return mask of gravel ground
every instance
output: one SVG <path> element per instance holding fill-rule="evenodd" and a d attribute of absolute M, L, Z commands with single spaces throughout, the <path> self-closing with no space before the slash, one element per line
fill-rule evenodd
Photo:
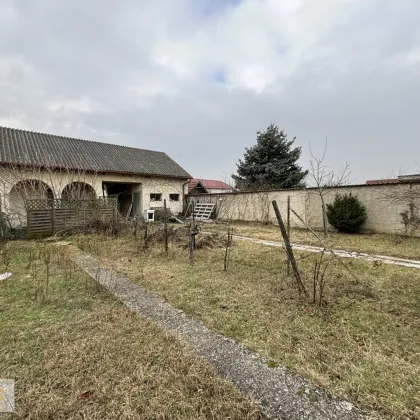
<path fill-rule="evenodd" d="M 225 337 L 219 333 L 208 329 L 200 322 L 186 316 L 184 312 L 173 308 L 160 297 L 136 285 L 126 277 L 104 267 L 94 258 L 74 248 L 74 260 L 78 266 L 112 293 L 128 307 L 165 330 L 176 335 L 183 343 L 191 347 L 211 364 L 221 376 L 232 382 L 239 391 L 258 400 L 264 413 L 272 419 L 309 420 L 332 419 L 343 420 L 370 419 L 377 418 L 365 416 L 359 409 L 349 402 L 331 395 L 329 392 L 313 385 L 308 381 L 280 366 L 274 368 L 268 367 L 268 361 L 239 343 Z"/>

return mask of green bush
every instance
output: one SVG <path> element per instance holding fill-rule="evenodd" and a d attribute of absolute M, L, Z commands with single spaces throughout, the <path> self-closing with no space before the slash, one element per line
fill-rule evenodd
<path fill-rule="evenodd" d="M 367 217 L 366 207 L 362 204 L 358 198 L 350 193 L 351 194 L 336 194 L 334 202 L 331 204 L 327 204 L 327 216 L 329 223 L 341 232 L 354 233 L 358 232 L 365 221 Z"/>

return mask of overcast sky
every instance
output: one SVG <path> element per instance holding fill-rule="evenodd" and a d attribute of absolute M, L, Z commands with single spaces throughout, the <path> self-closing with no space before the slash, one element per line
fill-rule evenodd
<path fill-rule="evenodd" d="M 256 132 L 275 122 L 303 148 L 301 163 L 305 168 L 309 166 L 309 142 L 314 153 L 321 154 L 326 135 L 328 139 L 327 162 L 337 170 L 347 162 L 351 163 L 352 181 L 362 183 L 369 179 L 419 171 L 420 157 L 420 0 L 123 0 L 0 0 L 0 125 L 165 151 L 195 177 L 222 179 L 235 171 L 235 163 L 243 154 L 245 147 L 255 143 Z"/>

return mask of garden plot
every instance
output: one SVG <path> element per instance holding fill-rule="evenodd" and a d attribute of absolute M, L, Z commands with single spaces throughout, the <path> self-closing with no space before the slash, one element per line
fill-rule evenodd
<path fill-rule="evenodd" d="M 409 269 L 353 260 L 345 261 L 353 276 L 330 256 L 324 256 L 324 261 L 329 261 L 325 276 L 322 302 L 317 298 L 313 304 L 312 291 L 315 262 L 319 261 L 319 255 L 296 252 L 298 263 L 309 297 L 299 296 L 292 278 L 286 276 L 286 262 L 283 250 L 236 240 L 231 250 L 229 269 L 224 271 L 225 248 L 218 246 L 206 246 L 196 251 L 192 265 L 186 247 L 171 242 L 167 254 L 159 241 L 145 251 L 140 240 L 128 235 L 116 239 L 89 237 L 74 240 L 85 252 L 90 247 L 106 265 L 121 272 L 142 286 L 163 296 L 169 303 L 202 321 L 206 326 L 213 328 L 259 352 L 271 360 L 272 365 L 282 364 L 366 409 L 378 411 L 385 419 L 420 419 L 420 334 L 420 273 Z M 96 249 L 90 243 L 99 244 Z"/>
<path fill-rule="evenodd" d="M 241 397 L 232 386 L 219 378 L 207 363 L 184 348 L 174 337 L 140 318 L 124 307 L 87 276 L 78 270 L 67 254 L 66 247 L 53 244 L 39 244 L 32 242 L 14 242 L 2 247 L 0 255 L 0 269 L 4 272 L 13 272 L 12 276 L 0 282 L 0 378 L 15 379 L 15 400 L 16 412 L 13 418 L 38 419 L 103 419 L 107 418 L 130 419 L 158 418 L 173 419 L 205 419 L 212 418 L 257 419 L 262 417 L 258 405 Z"/>

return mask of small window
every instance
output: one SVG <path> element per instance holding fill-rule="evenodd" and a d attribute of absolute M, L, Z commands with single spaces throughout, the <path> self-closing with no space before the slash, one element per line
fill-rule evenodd
<path fill-rule="evenodd" d="M 169 194 L 169 200 L 173 202 L 178 202 L 180 198 L 180 194 Z"/>
<path fill-rule="evenodd" d="M 162 194 L 160 193 L 151 193 L 150 196 L 150 201 L 161 201 L 162 199 Z"/>

